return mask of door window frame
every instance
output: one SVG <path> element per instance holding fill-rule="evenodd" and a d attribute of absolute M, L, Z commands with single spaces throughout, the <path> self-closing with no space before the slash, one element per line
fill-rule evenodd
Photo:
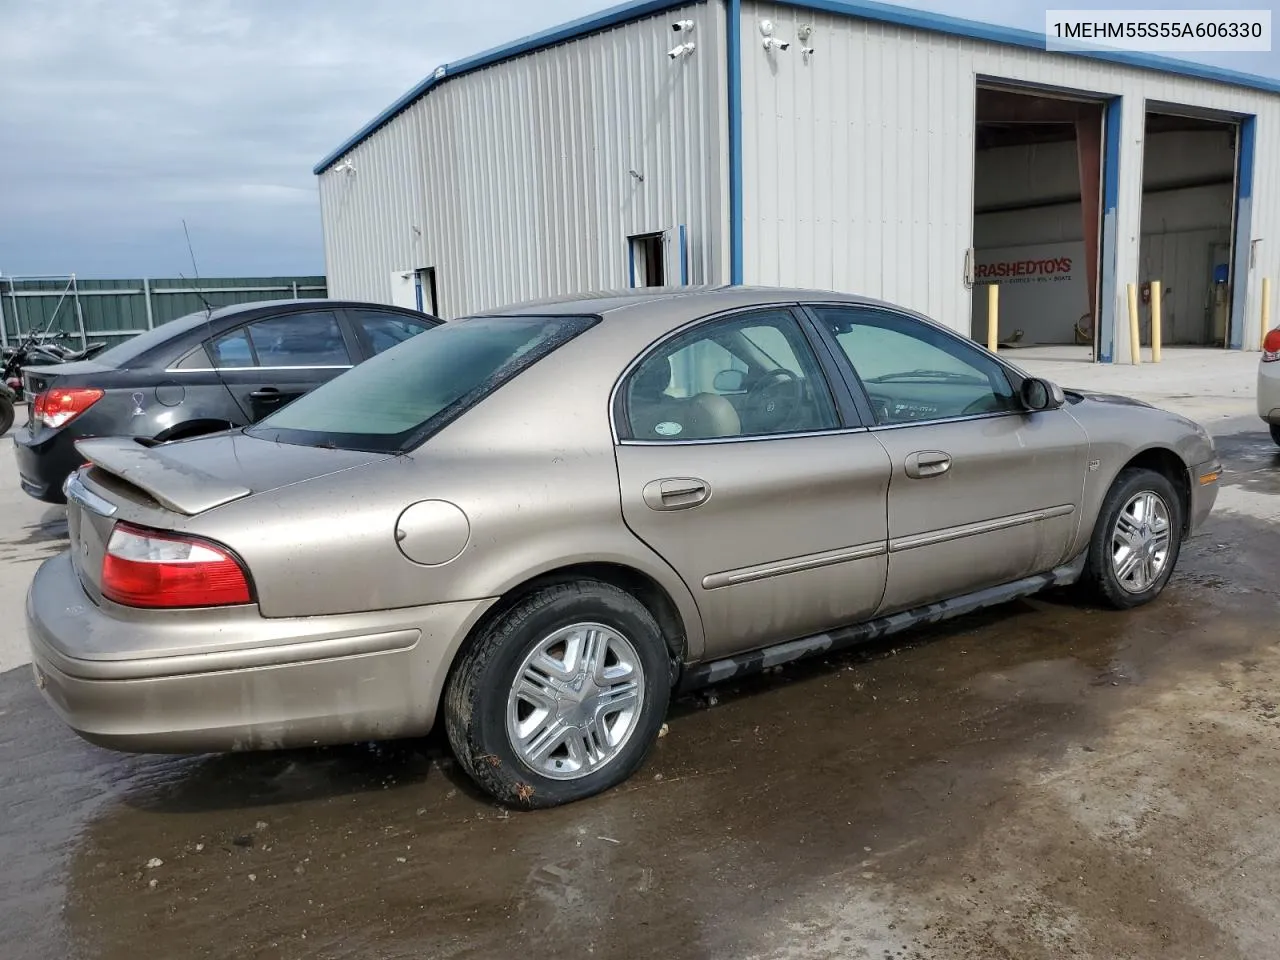
<path fill-rule="evenodd" d="M 834 358 L 846 387 L 852 394 L 871 431 L 892 430 L 1015 416 L 1030 417 L 1035 411 L 1023 409 L 990 411 L 924 420 L 885 424 L 876 423 L 869 394 L 851 360 L 818 315 L 818 309 L 837 309 L 886 315 L 907 322 L 921 325 L 938 332 L 967 349 L 976 350 L 997 366 L 1005 375 L 1016 400 L 1020 400 L 1022 383 L 1027 377 L 997 355 L 986 354 L 968 338 L 922 315 L 882 305 L 847 301 L 805 301 L 799 307 L 809 320 L 815 332 Z"/>
<path fill-rule="evenodd" d="M 361 359 L 369 359 L 376 355 L 373 350 L 371 341 L 357 317 L 362 313 L 372 313 L 403 320 L 408 323 L 416 323 L 422 325 L 424 334 L 441 325 L 445 322 L 430 313 L 418 313 L 389 306 L 372 304 L 368 306 L 348 307 L 342 311 L 351 334 L 358 346 Z"/>
<path fill-rule="evenodd" d="M 643 350 L 629 362 L 615 382 L 609 399 L 610 423 L 614 444 L 621 446 L 661 446 L 783 441 L 791 439 L 865 431 L 875 423 L 869 416 L 871 406 L 863 400 L 860 404 L 850 389 L 844 372 L 811 315 L 793 301 L 771 304 L 758 304 L 726 310 L 694 319 L 669 332 Z M 741 436 L 686 439 L 639 439 L 631 436 L 625 388 L 638 368 L 652 357 L 664 351 L 674 341 L 681 339 L 701 327 L 747 319 L 754 314 L 766 315 L 783 313 L 794 321 L 817 363 L 818 373 L 832 399 L 837 423 L 834 427 L 812 430 Z"/>
<path fill-rule="evenodd" d="M 204 373 L 216 372 L 220 374 L 241 373 L 252 371 L 267 371 L 271 372 L 317 370 L 346 370 L 368 358 L 358 337 L 353 323 L 344 308 L 313 307 L 303 310 L 292 310 L 276 313 L 265 313 L 227 327 L 203 339 L 193 347 L 184 351 L 166 367 L 164 373 L 177 374 Z M 330 312 L 335 318 L 347 350 L 349 362 L 345 364 L 275 365 L 260 365 L 250 328 L 258 322 L 288 318 L 300 314 Z M 254 365 L 239 367 L 217 367 L 211 347 L 214 342 L 242 331 L 245 333 L 254 361 Z M 208 366 L 200 367 L 182 367 L 183 363 L 195 354 L 202 354 Z"/>

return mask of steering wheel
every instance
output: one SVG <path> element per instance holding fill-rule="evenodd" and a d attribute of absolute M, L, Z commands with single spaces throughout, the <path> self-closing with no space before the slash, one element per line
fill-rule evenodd
<path fill-rule="evenodd" d="M 779 430 L 789 422 L 798 410 L 804 395 L 804 386 L 801 380 L 790 371 L 779 367 L 764 372 L 760 377 L 758 383 L 744 398 L 744 405 L 750 416 L 751 423 L 758 429 Z"/>

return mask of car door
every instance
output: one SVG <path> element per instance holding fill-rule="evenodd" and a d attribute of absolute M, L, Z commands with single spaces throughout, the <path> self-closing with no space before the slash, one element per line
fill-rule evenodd
<path fill-rule="evenodd" d="M 831 357 L 815 350 L 811 327 L 791 309 L 765 309 L 706 320 L 654 347 L 623 379 L 616 394 L 617 457 L 623 514 L 628 527 L 678 571 L 693 593 L 704 624 L 706 657 L 716 657 L 808 635 L 868 617 L 879 605 L 885 582 L 887 539 L 885 504 L 890 467 L 885 451 L 860 422 Z"/>
<path fill-rule="evenodd" d="M 909 315 L 877 306 L 811 305 L 812 316 L 845 366 L 852 384 L 863 391 L 875 423 L 870 432 L 888 454 L 893 468 L 888 494 L 888 567 L 886 591 L 878 612 L 882 615 L 1044 572 L 1069 559 L 1065 554 L 1079 524 L 1088 449 L 1084 430 L 1065 408 L 1031 413 L 1020 402 L 1006 367 L 963 337 Z"/>
<path fill-rule="evenodd" d="M 353 352 L 336 311 L 317 309 L 269 315 L 228 331 L 206 344 L 209 358 L 248 419 L 254 422 L 353 366 Z"/>

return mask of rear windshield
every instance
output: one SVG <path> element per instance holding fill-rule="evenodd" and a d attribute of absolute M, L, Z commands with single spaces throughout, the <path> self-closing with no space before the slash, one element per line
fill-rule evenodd
<path fill-rule="evenodd" d="M 472 317 L 440 325 L 370 358 L 302 396 L 247 430 L 248 435 L 279 442 L 378 452 L 403 452 L 411 449 L 523 370 L 596 323 L 596 318 L 577 316 Z"/>

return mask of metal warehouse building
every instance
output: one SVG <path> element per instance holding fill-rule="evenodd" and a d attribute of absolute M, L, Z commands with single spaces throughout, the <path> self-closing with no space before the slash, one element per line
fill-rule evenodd
<path fill-rule="evenodd" d="M 1280 258 L 1280 83 L 1147 55 L 1047 53 L 1044 36 L 872 3 L 825 0 L 785 4 L 732 0 L 630 3 L 438 69 L 317 166 L 331 295 L 416 304 L 448 318 L 525 299 L 630 286 L 735 283 L 802 286 L 860 293 L 896 302 L 980 339 L 986 337 L 985 284 L 1000 284 L 1001 338 L 1023 344 L 1075 344 L 1101 362 L 1129 360 L 1128 284 L 1138 289 L 1143 342 L 1148 338 L 1147 283 L 1161 281 L 1163 342 L 1258 349 L 1262 278 L 1277 276 Z"/>

